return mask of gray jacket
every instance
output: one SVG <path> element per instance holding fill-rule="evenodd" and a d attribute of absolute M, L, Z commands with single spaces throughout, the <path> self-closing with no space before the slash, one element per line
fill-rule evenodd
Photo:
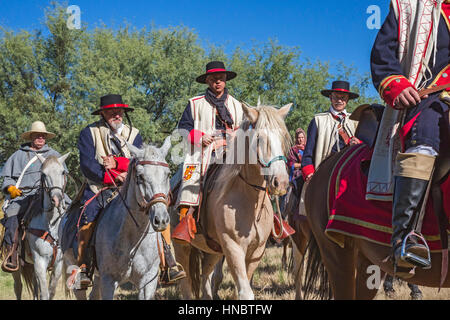
<path fill-rule="evenodd" d="M 39 151 L 31 150 L 31 143 L 26 143 L 21 145 L 20 149 L 10 156 L 3 168 L 0 176 L 5 177 L 1 188 L 5 195 L 9 194 L 7 191 L 8 186 L 16 184 L 23 170 L 28 163 L 37 153 L 46 158 L 50 156 L 60 157 L 61 155 L 56 151 L 47 145 L 44 145 Z M 24 174 L 19 187 L 23 191 L 23 195 L 10 200 L 6 213 L 8 217 L 17 214 L 20 206 L 19 204 L 27 197 L 35 194 L 37 191 L 40 184 L 41 172 L 40 172 L 42 164 L 40 160 L 36 159 L 29 167 Z"/>

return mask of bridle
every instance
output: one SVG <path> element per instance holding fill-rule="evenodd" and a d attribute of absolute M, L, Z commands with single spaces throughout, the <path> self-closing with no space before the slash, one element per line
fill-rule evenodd
<path fill-rule="evenodd" d="M 47 176 L 43 173 L 41 173 L 41 188 L 47 193 L 50 198 L 51 196 L 51 191 L 54 190 L 60 190 L 62 194 L 62 198 L 61 201 L 63 202 L 65 201 L 64 196 L 67 183 L 67 175 L 65 171 L 63 175 L 64 177 L 64 183 L 62 188 L 58 186 L 54 186 L 48 187 L 46 181 L 45 176 Z M 53 204 L 49 209 L 44 208 L 44 207 L 43 203 L 42 206 L 45 212 L 49 212 L 55 208 Z M 58 207 L 58 214 L 59 216 L 52 225 L 53 225 L 59 220 L 62 218 L 62 213 L 61 215 L 60 211 Z"/>
<path fill-rule="evenodd" d="M 64 194 L 67 183 L 67 174 L 65 173 L 63 174 L 64 178 L 64 183 L 62 188 L 58 186 L 54 186 L 48 187 L 46 183 L 45 174 L 43 173 L 41 173 L 41 187 L 44 191 L 50 195 L 51 191 L 54 190 L 60 190 L 64 196 Z"/>
<path fill-rule="evenodd" d="M 140 207 L 145 210 L 145 211 L 147 215 L 149 211 L 152 206 L 158 203 L 163 203 L 168 209 L 170 202 L 170 196 L 163 193 L 158 193 L 154 194 L 150 200 L 151 201 L 147 201 L 146 202 L 145 197 L 142 193 L 140 188 L 138 188 L 142 201 L 138 201 Z M 168 164 L 164 162 L 152 161 L 138 161 L 137 160 L 136 165 L 147 165 L 160 166 L 164 167 L 169 168 Z"/>
<path fill-rule="evenodd" d="M 271 165 L 273 163 L 277 161 L 284 161 L 286 165 L 287 163 L 287 158 L 283 155 L 276 156 L 268 162 L 266 162 L 262 159 L 259 157 L 259 153 L 257 157 L 258 162 L 261 166 L 261 167 L 265 168 L 269 168 Z"/>

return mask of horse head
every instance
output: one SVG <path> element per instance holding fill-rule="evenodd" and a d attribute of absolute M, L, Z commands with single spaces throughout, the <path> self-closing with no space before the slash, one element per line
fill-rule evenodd
<path fill-rule="evenodd" d="M 285 194 L 289 183 L 289 178 L 286 166 L 287 160 L 285 156 L 289 151 L 291 143 L 291 139 L 284 121 L 292 105 L 288 104 L 279 109 L 269 106 L 260 105 L 256 108 L 251 107 L 243 102 L 243 111 L 250 124 L 250 126 L 255 134 L 252 135 L 250 148 L 256 156 L 257 162 L 261 168 L 261 174 L 266 178 L 269 193 L 275 195 L 281 195 Z"/>
<path fill-rule="evenodd" d="M 165 159 L 171 146 L 170 135 L 164 142 L 161 148 L 149 145 L 145 145 L 140 149 L 132 145 L 127 144 L 133 158 L 128 175 L 131 175 L 128 182 L 135 187 L 128 190 L 134 189 L 134 198 L 139 206 L 149 217 L 151 223 L 154 230 L 159 232 L 165 230 L 169 224 L 170 220 L 167 208 L 168 208 L 170 185 L 170 169 Z"/>
<path fill-rule="evenodd" d="M 50 156 L 46 158 L 38 154 L 37 157 L 42 162 L 41 173 L 41 187 L 44 191 L 44 198 L 43 209 L 47 212 L 50 225 L 54 225 L 62 215 L 66 208 L 65 203 L 65 198 L 64 193 L 67 180 L 66 177 L 66 171 L 64 163 L 70 153 L 68 153 L 58 158 L 55 156 Z M 55 209 L 56 208 L 59 215 L 55 216 Z"/>

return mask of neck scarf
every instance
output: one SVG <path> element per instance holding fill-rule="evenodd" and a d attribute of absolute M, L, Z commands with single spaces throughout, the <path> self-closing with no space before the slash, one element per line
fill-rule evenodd
<path fill-rule="evenodd" d="M 206 91 L 205 97 L 208 102 L 214 107 L 216 108 L 217 112 L 222 123 L 226 124 L 229 128 L 233 125 L 233 121 L 229 112 L 225 105 L 225 101 L 226 101 L 228 96 L 228 92 L 227 88 L 224 89 L 224 93 L 223 94 L 220 98 L 216 98 L 216 97 L 209 87 Z"/>

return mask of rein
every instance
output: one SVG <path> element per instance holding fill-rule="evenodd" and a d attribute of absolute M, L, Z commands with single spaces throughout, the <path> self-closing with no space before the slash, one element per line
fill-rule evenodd
<path fill-rule="evenodd" d="M 154 205 L 157 203 L 163 203 L 168 209 L 169 203 L 169 196 L 163 193 L 160 193 L 154 194 L 152 198 L 147 202 L 141 192 L 141 196 L 143 200 L 143 203 L 139 203 L 140 206 L 145 209 L 146 213 L 148 213 L 149 209 Z M 160 166 L 169 168 L 168 164 L 164 162 L 152 161 L 139 161 L 135 164 L 138 165 L 149 165 Z"/>
<path fill-rule="evenodd" d="M 139 206 L 144 210 L 147 215 L 151 207 L 157 203 L 161 203 L 165 204 L 166 208 L 169 206 L 169 198 L 167 194 L 161 193 L 156 194 L 147 202 L 139 187 L 138 186 L 139 193 L 142 198 L 142 202 L 138 201 Z M 151 161 L 135 161 L 133 169 L 137 165 L 151 165 L 167 167 L 168 169 L 169 165 L 165 162 Z M 127 204 L 120 191 L 118 193 L 128 213 L 134 222 L 139 229 L 139 224 L 131 212 Z M 110 175 L 109 169 L 105 169 L 110 178 L 114 186 L 118 191 L 118 187 L 112 178 L 111 173 Z"/>
<path fill-rule="evenodd" d="M 275 231 L 275 227 L 273 224 L 272 231 L 275 239 L 279 239 L 283 236 L 284 228 L 282 221 L 283 221 L 279 204 L 279 196 L 274 196 L 270 194 L 268 190 L 269 180 L 268 176 L 264 174 L 264 179 L 266 183 L 266 187 L 264 188 L 260 186 L 254 185 L 248 182 L 242 177 L 241 173 L 239 173 L 239 176 L 245 183 L 254 188 L 261 191 L 265 191 L 269 198 L 272 204 L 273 209 L 275 214 L 278 214 L 279 219 L 280 223 L 280 231 L 277 235 Z M 288 161 L 284 155 L 279 155 L 272 158 L 269 162 L 265 162 L 265 160 L 261 158 L 260 153 L 258 148 L 257 155 L 257 160 L 259 164 L 262 168 L 269 168 L 274 162 L 279 161 L 283 161 L 286 165 Z M 249 128 L 252 129 L 252 127 Z"/>

